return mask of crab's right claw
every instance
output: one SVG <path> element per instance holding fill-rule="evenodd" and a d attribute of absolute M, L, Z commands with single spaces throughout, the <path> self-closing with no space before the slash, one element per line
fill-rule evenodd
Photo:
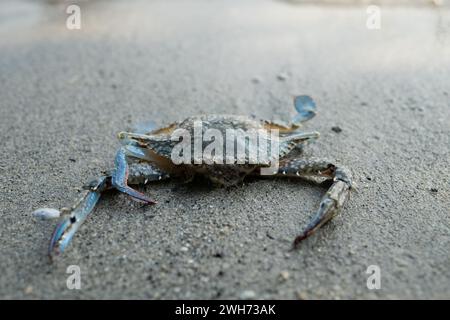
<path fill-rule="evenodd" d="M 313 99 L 309 96 L 305 95 L 300 95 L 302 96 L 296 96 L 294 99 L 294 104 L 295 108 L 298 113 L 293 119 L 292 122 L 295 124 L 299 124 L 306 121 L 311 119 L 312 118 L 316 115 L 316 105 Z"/>
<path fill-rule="evenodd" d="M 51 258 L 62 253 L 70 242 L 74 234 L 85 220 L 88 214 L 93 210 L 101 195 L 99 192 L 94 192 L 90 191 L 82 202 L 74 210 L 70 209 L 62 210 L 67 212 L 65 212 L 58 223 L 52 235 L 49 246 L 48 253 Z"/>
<path fill-rule="evenodd" d="M 70 241 L 79 226 L 73 226 L 70 220 L 71 219 L 70 215 L 64 215 L 60 220 L 57 225 L 52 235 L 49 246 L 48 251 L 49 256 L 51 259 L 55 256 L 60 255 L 64 250 Z"/>
<path fill-rule="evenodd" d="M 62 215 L 52 235 L 48 249 L 48 253 L 51 259 L 56 256 L 62 253 L 70 242 L 74 234 L 92 211 L 100 198 L 102 192 L 110 187 L 110 177 L 102 177 L 93 182 L 86 193 L 74 207 L 61 209 Z"/>

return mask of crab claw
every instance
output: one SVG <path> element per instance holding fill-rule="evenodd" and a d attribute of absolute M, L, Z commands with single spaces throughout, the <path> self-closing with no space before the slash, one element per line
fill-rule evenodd
<path fill-rule="evenodd" d="M 94 208 L 100 198 L 101 194 L 110 184 L 110 177 L 101 177 L 93 183 L 91 187 L 75 206 L 71 208 L 65 208 L 61 209 L 62 215 L 52 235 L 49 246 L 48 251 L 49 256 L 51 259 L 55 256 L 60 255 L 65 249 L 70 242 L 73 236 Z"/>
<path fill-rule="evenodd" d="M 352 184 L 351 173 L 347 169 L 341 168 L 333 168 L 334 174 L 333 183 L 327 192 L 323 197 L 321 201 L 320 206 L 316 214 L 300 235 L 295 238 L 292 249 L 298 248 L 301 241 L 305 239 L 311 235 L 324 224 L 331 220 L 334 216 L 338 214 L 340 210 L 349 197 Z M 322 174 L 326 173 L 326 170 L 322 170 Z"/>
<path fill-rule="evenodd" d="M 67 245 L 70 241 L 74 234 L 76 230 L 80 226 L 73 226 L 70 220 L 70 216 L 65 214 L 58 223 L 52 235 L 49 246 L 48 251 L 50 258 L 54 256 L 62 253 Z"/>

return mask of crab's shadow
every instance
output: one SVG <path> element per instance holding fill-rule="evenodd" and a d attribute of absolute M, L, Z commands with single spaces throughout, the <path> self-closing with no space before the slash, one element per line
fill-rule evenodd
<path fill-rule="evenodd" d="M 258 183 L 263 183 L 271 180 L 276 181 L 281 183 L 292 184 L 309 187 L 326 190 L 332 185 L 333 181 L 328 179 L 304 178 L 300 179 L 296 178 L 276 177 L 269 178 L 264 177 L 250 176 L 246 177 L 241 183 L 230 186 L 222 186 L 215 184 L 205 177 L 197 176 L 189 182 L 174 182 L 174 186 L 170 189 L 174 196 L 194 196 L 210 194 L 219 190 L 228 191 L 236 190 L 246 188 L 244 187 Z"/>

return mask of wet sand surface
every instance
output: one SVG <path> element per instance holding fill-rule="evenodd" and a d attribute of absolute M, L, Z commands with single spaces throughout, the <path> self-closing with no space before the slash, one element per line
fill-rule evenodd
<path fill-rule="evenodd" d="M 366 6 L 313 6 L 274 1 L 188 1 L 106 1 L 80 2 L 82 30 L 67 30 L 65 6 L 54 2 L 1 1 L 0 6 L 0 268 L 0 298 L 172 298 L 341 299 L 350 298 L 450 298 L 450 96 L 450 12 L 448 7 L 382 7 L 381 30 L 368 30 Z M 139 189 L 158 200 L 158 205 L 143 207 L 122 194 L 108 192 L 74 238 L 64 255 L 51 265 L 45 253 L 55 222 L 36 221 L 30 214 L 35 208 L 71 206 L 79 195 L 79 187 L 111 167 L 118 144 L 116 133 L 148 118 L 162 124 L 196 114 L 223 113 L 254 115 L 261 118 L 289 120 L 294 114 L 292 96 L 305 93 L 315 98 L 320 113 L 306 124 L 307 129 L 321 131 L 321 138 L 307 148 L 305 156 L 324 157 L 352 169 L 357 188 L 342 213 L 294 252 L 289 252 L 291 242 L 314 214 L 325 188 L 295 179 L 248 181 L 230 190 L 216 189 L 198 183 L 179 186 L 175 181 L 159 182 Z M 68 290 L 66 284 L 68 265 L 81 267 L 81 290 Z M 375 264 L 381 269 L 381 290 L 368 290 L 366 268 Z"/>

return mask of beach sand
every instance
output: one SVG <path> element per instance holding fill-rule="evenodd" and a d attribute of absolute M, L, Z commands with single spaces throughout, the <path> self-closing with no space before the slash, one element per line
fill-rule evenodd
<path fill-rule="evenodd" d="M 450 298 L 450 12 L 447 7 L 382 7 L 381 30 L 371 30 L 366 27 L 366 6 L 301 5 L 277 1 L 103 1 L 81 2 L 81 30 L 67 30 L 65 5 L 55 2 L 2 1 L 0 5 L 0 207 L 0 298 L 41 299 L 95 298 L 188 299 L 272 298 L 277 299 L 347 299 Z M 259 118 L 288 120 L 295 114 L 291 99 L 297 94 L 309 94 L 316 100 L 319 114 L 305 125 L 305 130 L 320 130 L 321 138 L 306 149 L 305 156 L 325 157 L 352 170 L 357 187 L 341 214 L 304 242 L 298 251 L 289 252 L 291 242 L 313 215 L 326 188 L 295 179 L 252 180 L 227 191 L 200 184 L 180 185 L 174 181 L 160 182 L 139 189 L 159 201 L 156 205 L 143 207 L 120 193 L 107 193 L 76 235 L 64 255 L 51 265 L 45 252 L 55 222 L 34 220 L 30 212 L 41 207 L 71 206 L 79 196 L 79 187 L 113 166 L 113 157 L 119 144 L 115 134 L 147 119 L 163 124 L 192 115 L 218 113 L 253 115 Z M 66 285 L 68 265 L 81 267 L 81 290 L 69 290 Z M 382 288 L 370 291 L 366 286 L 369 265 L 380 266 Z"/>

